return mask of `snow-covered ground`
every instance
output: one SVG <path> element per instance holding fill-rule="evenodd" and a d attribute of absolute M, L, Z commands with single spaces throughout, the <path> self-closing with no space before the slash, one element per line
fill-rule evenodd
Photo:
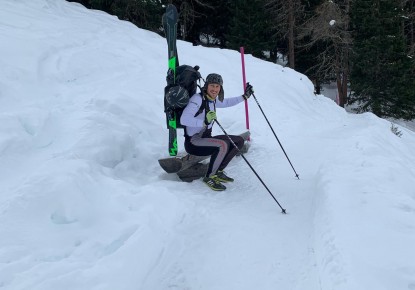
<path fill-rule="evenodd" d="M 163 110 L 163 90 L 167 68 L 167 46 L 164 38 L 98 11 L 90 11 L 79 5 L 61 0 L 1 0 L 0 16 L 0 289 L 11 290 L 165 290 L 169 289 L 240 290 L 289 290 L 415 290 L 415 152 L 415 133 L 401 126 L 402 137 L 391 133 L 391 123 L 369 113 L 358 115 L 347 113 L 325 96 L 314 96 L 312 83 L 304 76 L 291 70 L 250 56 L 245 57 L 247 78 L 254 86 L 257 97 L 301 179 L 297 179 L 254 100 L 249 100 L 249 113 L 252 138 L 250 150 L 246 157 L 287 212 L 285 216 L 242 158 L 235 158 L 226 171 L 237 180 L 224 192 L 214 193 L 200 181 L 189 183 L 180 182 L 177 176 L 164 173 L 156 160 L 167 155 L 167 132 Z M 240 55 L 235 51 L 198 47 L 179 41 L 178 48 L 181 64 L 200 65 L 202 76 L 215 72 L 222 74 L 227 97 L 242 93 Z M 245 131 L 244 105 L 218 110 L 218 118 L 229 134 Z M 183 139 L 180 135 L 179 148 L 183 154 Z"/>
<path fill-rule="evenodd" d="M 337 103 L 338 101 L 338 95 L 337 86 L 335 82 L 328 84 L 323 84 L 322 87 L 321 94 L 331 99 L 335 102 Z M 391 118 L 390 117 L 391 127 L 394 126 L 399 125 L 397 129 L 399 133 L 399 126 L 415 131 L 415 120 L 409 121 L 402 120 L 398 120 Z M 356 108 L 356 105 L 346 105 L 344 109 L 348 112 L 352 113 L 356 112 L 352 109 Z"/>

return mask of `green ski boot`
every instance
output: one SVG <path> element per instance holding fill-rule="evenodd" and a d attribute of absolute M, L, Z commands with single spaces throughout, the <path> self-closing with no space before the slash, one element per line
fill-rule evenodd
<path fill-rule="evenodd" d="M 223 182 L 233 182 L 234 180 L 234 179 L 226 175 L 224 171 L 223 170 L 219 170 L 216 175 L 218 180 L 218 181 Z"/>
<path fill-rule="evenodd" d="M 214 175 L 210 177 L 205 177 L 203 178 L 203 182 L 213 190 L 218 191 L 222 191 L 226 189 L 226 187 L 222 184 L 220 182 L 217 176 L 215 175 Z"/>

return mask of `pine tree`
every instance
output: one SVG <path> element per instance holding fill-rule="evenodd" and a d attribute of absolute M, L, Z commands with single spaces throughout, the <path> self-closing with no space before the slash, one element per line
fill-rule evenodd
<path fill-rule="evenodd" d="M 322 1 L 316 8 L 313 13 L 302 26 L 298 37 L 302 40 L 303 46 L 316 54 L 314 60 L 318 62 L 307 70 L 313 73 L 315 84 L 317 87 L 320 81 L 335 81 L 337 85 L 339 105 L 343 107 L 347 102 L 347 86 L 349 78 L 349 57 L 350 45 L 352 41 L 349 29 L 349 14 L 350 0 L 339 0 L 335 1 Z"/>
<path fill-rule="evenodd" d="M 189 3 L 185 6 L 191 6 L 193 10 L 189 15 L 193 17 L 191 25 L 188 28 L 188 32 L 186 40 L 193 42 L 195 44 L 201 43 L 208 46 L 215 46 L 226 47 L 226 37 L 225 35 L 227 30 L 230 17 L 229 3 L 231 0 L 223 1 L 225 0 L 212 0 L 208 2 L 198 1 L 183 1 L 180 7 L 182 7 L 184 3 Z M 180 9 L 181 18 L 184 11 Z M 201 42 L 201 38 L 205 40 L 205 42 Z"/>
<path fill-rule="evenodd" d="M 408 55 L 408 47 L 405 42 L 404 34 L 402 33 L 401 16 L 402 11 L 399 7 L 399 0 L 354 0 L 352 6 L 352 26 L 354 33 L 354 39 L 351 76 L 351 88 L 353 92 L 351 103 L 355 102 L 359 103 L 358 112 L 370 111 L 380 117 L 388 117 L 410 119 L 415 118 L 415 83 L 413 75 L 414 67 L 414 61 Z"/>
<path fill-rule="evenodd" d="M 245 49 L 245 52 L 261 58 L 265 58 L 264 51 L 270 51 L 272 46 L 269 17 L 264 6 L 266 2 L 263 0 L 237 0 L 232 1 L 231 12 L 232 17 L 230 23 L 227 36 L 228 41 L 227 46 L 229 48 L 238 50 L 243 45 Z"/>
<path fill-rule="evenodd" d="M 273 29 L 277 33 L 274 33 L 274 38 L 277 38 L 276 42 L 281 43 L 279 38 L 283 38 L 285 41 L 286 50 L 283 53 L 288 56 L 288 66 L 293 69 L 295 69 L 296 63 L 295 57 L 296 57 L 298 26 L 299 21 L 303 18 L 304 9 L 304 5 L 301 0 L 266 0 L 267 5 L 266 6 L 272 16 L 272 20 L 271 25 Z"/>

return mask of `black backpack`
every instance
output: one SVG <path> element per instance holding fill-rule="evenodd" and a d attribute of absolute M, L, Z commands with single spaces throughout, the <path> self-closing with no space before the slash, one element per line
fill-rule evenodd
<path fill-rule="evenodd" d="M 166 115 L 168 111 L 169 112 L 174 111 L 176 114 L 176 128 L 185 128 L 180 122 L 180 118 L 184 109 L 188 103 L 191 96 L 192 96 L 196 93 L 198 85 L 197 83 L 201 78 L 199 71 L 199 66 L 192 67 L 188 65 L 181 65 L 176 68 L 176 81 L 174 81 L 174 74 L 172 70 L 169 70 L 166 77 L 167 85 L 164 92 L 165 93 L 164 104 Z M 169 128 L 168 121 L 167 119 L 167 128 Z"/>

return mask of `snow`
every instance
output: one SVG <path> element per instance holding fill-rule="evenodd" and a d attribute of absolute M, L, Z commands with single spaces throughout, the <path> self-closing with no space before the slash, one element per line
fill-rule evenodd
<path fill-rule="evenodd" d="M 167 68 L 167 45 L 164 38 L 99 11 L 87 10 L 81 5 L 58 0 L 3 0 L 0 15 L 0 165 L 0 288 L 7 290 L 88 290 L 220 289 L 367 290 L 415 290 L 415 284 L 415 152 L 415 133 L 400 125 L 401 137 L 392 134 L 390 122 L 368 113 L 359 115 L 350 114 L 322 95 L 314 96 L 312 83 L 304 76 L 290 69 L 254 58 L 250 54 L 245 56 L 247 79 L 254 87 L 257 98 L 300 177 L 296 179 L 294 173 L 254 100 L 248 100 L 252 142 L 246 157 L 288 213 L 284 215 L 243 159 L 237 156 L 228 167 L 226 172 L 237 180 L 223 192 L 213 192 L 199 180 L 189 183 L 180 182 L 176 175 L 163 172 L 156 159 L 168 156 L 162 96 Z M 223 75 L 225 92 L 228 97 L 243 93 L 239 52 L 224 49 L 197 47 L 178 41 L 180 63 L 200 66 L 203 77 L 214 71 Z M 243 104 L 218 111 L 218 118 L 228 133 L 237 134 L 246 130 Z M 180 155 L 184 153 L 182 131 L 178 131 Z M 216 126 L 213 133 L 220 134 L 220 129 Z"/>

